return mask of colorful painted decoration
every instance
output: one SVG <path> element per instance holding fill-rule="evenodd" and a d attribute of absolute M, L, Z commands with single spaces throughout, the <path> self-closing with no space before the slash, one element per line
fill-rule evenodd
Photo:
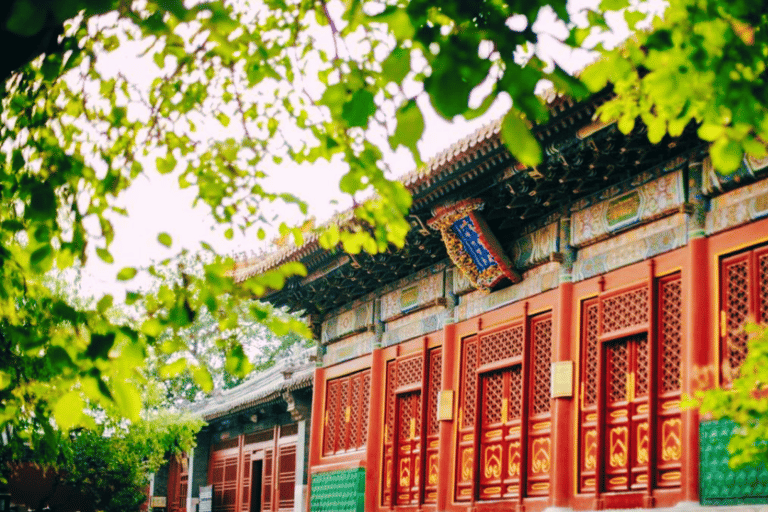
<path fill-rule="evenodd" d="M 520 275 L 512 269 L 509 258 L 504 254 L 498 241 L 478 212 L 485 205 L 481 199 L 469 199 L 433 210 L 434 217 L 427 222 L 430 227 L 440 231 L 448 253 L 452 261 L 467 277 L 475 288 L 488 291 L 506 278 L 515 284 L 521 280 Z"/>

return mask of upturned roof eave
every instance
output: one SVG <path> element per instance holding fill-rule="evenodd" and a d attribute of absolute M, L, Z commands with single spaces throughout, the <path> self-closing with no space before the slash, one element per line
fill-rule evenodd
<path fill-rule="evenodd" d="M 421 167 L 404 175 L 398 179 L 413 196 L 415 204 L 424 198 L 430 190 L 432 196 L 424 204 L 438 202 L 448 191 L 435 191 L 443 183 L 450 181 L 480 157 L 502 145 L 499 134 L 503 117 L 500 117 L 453 144 L 430 159 Z M 303 244 L 299 247 L 292 243 L 264 257 L 238 262 L 232 274 L 236 281 L 241 282 L 255 275 L 272 270 L 287 262 L 303 262 L 315 255 L 326 250 L 319 244 L 319 234 L 326 228 L 333 225 L 343 225 L 353 218 L 355 212 L 351 209 L 337 215 L 306 236 Z M 604 93 L 595 94 L 583 102 L 576 103 L 568 97 L 549 90 L 540 95 L 551 113 L 551 119 L 545 124 L 533 128 L 539 140 L 544 140 L 548 127 L 561 123 L 574 107 L 587 106 L 601 99 Z M 309 268 L 310 273 L 315 269 Z"/>

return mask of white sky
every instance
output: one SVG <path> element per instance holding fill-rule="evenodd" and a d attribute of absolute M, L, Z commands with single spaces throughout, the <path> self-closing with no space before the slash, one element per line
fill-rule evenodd
<path fill-rule="evenodd" d="M 220 253 L 260 252 L 268 249 L 266 243 L 257 239 L 255 231 L 246 238 L 238 232 L 233 240 L 227 240 L 223 234 L 225 228 L 216 226 L 205 205 L 192 209 L 194 194 L 192 189 L 180 190 L 175 175 L 159 175 L 151 170 L 137 180 L 132 187 L 121 196 L 120 204 L 129 210 L 129 217 L 115 220 L 115 238 L 111 248 L 115 263 L 107 266 L 94 255 L 90 257 L 83 274 L 82 293 L 90 296 L 113 292 L 120 301 L 124 287 L 116 283 L 114 275 L 125 266 L 142 267 L 176 254 L 183 248 L 196 252 L 203 240 L 218 249 Z M 349 198 L 340 193 L 338 186 L 341 169 L 330 164 L 307 165 L 300 167 L 287 161 L 270 177 L 279 188 L 297 195 L 309 203 L 311 215 L 322 221 L 349 206 Z M 509 102 L 502 99 L 485 115 L 470 122 L 458 118 L 449 124 L 433 113 L 425 117 L 426 127 L 424 136 L 419 145 L 422 157 L 426 161 L 431 157 L 485 124 L 503 115 L 509 107 Z M 585 50 L 565 54 L 553 37 L 542 35 L 538 51 L 540 56 L 553 56 L 568 72 L 576 72 L 593 58 Z M 409 154 L 402 149 L 396 154 L 386 156 L 390 166 L 399 175 L 413 170 L 414 166 Z M 550 20 L 540 19 L 535 26 L 538 32 L 557 33 L 558 29 Z M 167 231 L 173 238 L 174 244 L 170 250 L 157 243 L 157 234 Z M 298 222 L 300 218 L 295 208 L 290 211 L 280 210 L 282 217 L 288 216 Z M 618 41 L 627 36 L 625 30 L 623 35 L 616 36 Z M 130 282 L 129 289 L 139 283 Z M 588 2 L 594 7 L 598 1 Z"/>

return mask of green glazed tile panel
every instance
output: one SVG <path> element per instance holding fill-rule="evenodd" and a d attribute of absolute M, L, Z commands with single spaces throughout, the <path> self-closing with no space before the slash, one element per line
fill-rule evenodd
<path fill-rule="evenodd" d="M 364 512 L 365 486 L 365 468 L 354 468 L 356 469 L 316 473 L 312 475 L 310 507 L 312 512 Z"/>
<path fill-rule="evenodd" d="M 719 420 L 700 423 L 700 501 L 704 505 L 768 504 L 768 469 L 763 465 L 745 467 L 737 470 L 731 469 L 728 463 L 730 456 L 727 447 L 735 427 L 734 423 L 729 420 Z"/>

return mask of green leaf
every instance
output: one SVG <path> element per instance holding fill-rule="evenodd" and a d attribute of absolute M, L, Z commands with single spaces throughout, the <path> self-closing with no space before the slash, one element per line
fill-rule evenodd
<path fill-rule="evenodd" d="M 86 356 L 92 360 L 98 359 L 109 360 L 109 352 L 114 344 L 115 340 L 115 333 L 109 333 L 104 335 L 98 334 L 91 334 L 91 341 L 86 351 Z"/>
<path fill-rule="evenodd" d="M 631 1 L 627 0 L 602 0 L 599 7 L 600 11 L 614 11 L 623 9 L 629 7 Z"/>
<path fill-rule="evenodd" d="M 47 13 L 45 9 L 43 11 L 30 0 L 14 0 L 9 15 L 7 15 L 5 28 L 10 32 L 26 37 L 31 37 L 40 32 L 44 25 Z"/>
<path fill-rule="evenodd" d="M 399 47 L 394 49 L 386 59 L 382 63 L 382 74 L 389 82 L 393 82 L 399 85 L 404 80 L 411 68 L 410 63 L 410 52 L 407 50 Z"/>
<path fill-rule="evenodd" d="M 628 10 L 624 12 L 624 18 L 627 24 L 630 31 L 634 31 L 636 27 L 637 23 L 645 19 L 647 14 L 638 11 Z"/>
<path fill-rule="evenodd" d="M 38 269 L 38 271 L 44 271 L 50 270 L 53 262 L 53 251 L 50 245 L 46 244 L 34 251 L 30 256 L 30 264 Z"/>
<path fill-rule="evenodd" d="M 0 370 L 0 390 L 4 389 L 6 388 L 12 384 L 12 380 L 11 375 L 4 371 Z"/>
<path fill-rule="evenodd" d="M 628 134 L 634 129 L 635 123 L 635 118 L 630 114 L 623 114 L 619 120 L 617 125 L 620 131 L 624 134 Z"/>
<path fill-rule="evenodd" d="M 157 238 L 158 242 L 166 247 L 170 248 L 172 245 L 172 238 L 168 233 L 164 232 L 163 232 L 159 234 Z"/>
<path fill-rule="evenodd" d="M 412 39 L 415 35 L 415 30 L 410 17 L 405 9 L 400 9 L 393 7 L 386 9 L 381 13 L 371 18 L 376 21 L 382 21 L 387 23 L 390 31 L 399 43 L 405 40 Z"/>
<path fill-rule="evenodd" d="M 222 112 L 218 112 L 216 115 L 216 119 L 219 121 L 222 126 L 226 127 L 230 124 L 230 120 L 229 116 L 228 116 Z"/>
<path fill-rule="evenodd" d="M 345 103 L 342 109 L 342 117 L 350 127 L 368 127 L 368 118 L 376 112 L 376 106 L 374 100 L 374 95 L 368 90 L 362 89 L 356 91 L 352 96 L 349 101 Z"/>
<path fill-rule="evenodd" d="M 768 153 L 766 146 L 759 141 L 751 137 L 746 137 L 742 142 L 742 146 L 745 152 L 749 153 L 752 157 L 761 159 L 765 157 Z"/>
<path fill-rule="evenodd" d="M 502 122 L 501 129 L 501 136 L 502 140 L 515 158 L 522 163 L 531 167 L 538 165 L 542 162 L 542 152 L 538 142 L 529 129 L 526 123 L 518 112 L 513 109 L 506 114 Z"/>
<path fill-rule="evenodd" d="M 69 430 L 81 423 L 85 404 L 79 392 L 75 391 L 69 391 L 56 401 L 53 410 L 53 416 L 60 428 L 65 431 Z"/>
<path fill-rule="evenodd" d="M 169 313 L 169 320 L 179 327 L 185 327 L 190 325 L 194 320 L 195 316 L 194 312 L 186 301 L 180 300 L 172 307 Z"/>
<path fill-rule="evenodd" d="M 232 348 L 226 357 L 225 363 L 225 367 L 228 372 L 239 377 L 245 377 L 252 371 L 253 367 L 243 349 L 241 345 L 238 344 Z"/>
<path fill-rule="evenodd" d="M 714 167 L 720 172 L 724 174 L 729 174 L 737 170 L 741 165 L 743 155 L 741 145 L 737 142 L 723 137 L 714 142 L 710 147 L 710 154 Z"/>
<path fill-rule="evenodd" d="M 120 412 L 129 420 L 134 421 L 138 419 L 141 411 L 142 405 L 141 394 L 135 386 L 129 382 L 116 380 L 112 382 L 113 397 L 120 409 Z"/>
<path fill-rule="evenodd" d="M 606 59 L 601 59 L 584 69 L 580 76 L 581 80 L 591 92 L 597 92 L 604 88 L 607 84 L 611 69 L 609 64 Z"/>
<path fill-rule="evenodd" d="M 133 279 L 137 274 L 137 270 L 132 267 L 125 267 L 121 269 L 117 275 L 117 279 L 121 281 L 127 281 Z"/>
<path fill-rule="evenodd" d="M 97 310 L 102 314 L 112 307 L 113 303 L 113 298 L 111 294 L 106 294 L 98 301 L 97 306 Z"/>
<path fill-rule="evenodd" d="M 74 264 L 74 255 L 70 249 L 66 248 L 61 250 L 57 253 L 56 259 L 56 263 L 57 267 L 61 270 L 68 268 Z"/>
<path fill-rule="evenodd" d="M 114 262 L 114 259 L 110 252 L 105 248 L 96 248 L 96 252 L 98 257 L 106 263 L 111 264 Z"/>
<path fill-rule="evenodd" d="M 173 171 L 178 163 L 173 154 L 169 152 L 166 158 L 156 158 L 156 166 L 158 171 L 162 174 L 167 174 Z"/>
<path fill-rule="evenodd" d="M 661 117 L 649 115 L 644 118 L 648 131 L 648 139 L 652 144 L 656 144 L 660 142 L 666 133 L 667 129 L 666 121 Z"/>
<path fill-rule="evenodd" d="M 186 359 L 182 357 L 178 359 L 171 363 L 161 366 L 159 371 L 161 378 L 166 379 L 174 377 L 181 373 L 185 369 L 187 365 Z"/>
<path fill-rule="evenodd" d="M 214 384 L 211 375 L 209 371 L 206 367 L 202 366 L 191 366 L 191 372 L 194 380 L 200 387 L 205 393 L 210 393 L 213 389 Z"/>
<path fill-rule="evenodd" d="M 185 7 L 182 0 L 161 0 L 159 3 L 160 6 L 175 16 L 180 20 L 186 20 L 188 11 Z"/>
<path fill-rule="evenodd" d="M 154 318 L 150 318 L 143 322 L 141 327 L 141 331 L 147 335 L 156 338 L 164 331 L 165 327 L 158 319 Z"/>
<path fill-rule="evenodd" d="M 697 132 L 699 137 L 703 140 L 711 142 L 721 137 L 725 132 L 725 126 L 718 124 L 711 124 L 705 123 L 700 126 Z"/>
<path fill-rule="evenodd" d="M 65 368 L 74 366 L 72 359 L 66 350 L 59 346 L 54 346 L 46 351 L 46 357 L 49 363 L 61 371 Z"/>
<path fill-rule="evenodd" d="M 396 114 L 397 125 L 394 133 L 389 139 L 390 146 L 393 150 L 402 145 L 409 149 L 416 159 L 418 165 L 419 160 L 417 144 L 420 140 L 424 131 L 425 125 L 422 113 L 415 100 L 411 100 L 401 107 Z"/>

